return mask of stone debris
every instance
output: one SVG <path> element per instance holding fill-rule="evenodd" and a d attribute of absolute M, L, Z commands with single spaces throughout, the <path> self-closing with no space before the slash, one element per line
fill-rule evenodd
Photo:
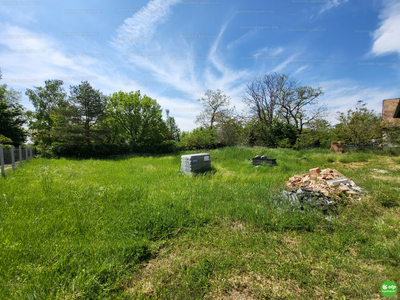
<path fill-rule="evenodd" d="M 351 182 L 345 177 L 340 177 L 340 178 L 329 180 L 326 182 L 329 187 L 335 186 L 339 186 L 341 184 L 346 184 Z"/>
<path fill-rule="evenodd" d="M 349 187 L 348 188 L 345 184 L 341 183 L 342 184 L 339 184 L 338 190 L 341 192 L 345 192 L 350 190 Z"/>
<path fill-rule="evenodd" d="M 313 168 L 315 169 L 310 169 L 309 172 L 310 176 L 315 177 L 317 177 L 320 173 L 320 169 L 318 168 Z"/>
<path fill-rule="evenodd" d="M 336 170 L 328 168 L 321 171 L 319 168 L 310 169 L 308 174 L 295 175 L 285 182 L 289 190 L 292 190 L 300 188 L 305 188 L 322 193 L 326 197 L 334 198 L 337 200 L 341 200 L 340 194 L 344 193 L 348 196 L 355 196 L 359 195 L 364 191 L 359 187 L 357 187 L 355 183 Z"/>
<path fill-rule="evenodd" d="M 326 215 L 328 211 L 332 212 L 336 212 L 336 207 L 337 203 L 330 198 L 319 191 L 313 190 L 306 187 L 302 187 L 292 191 L 283 191 L 281 199 L 284 199 L 289 201 L 293 211 L 296 207 L 302 211 L 308 208 L 319 208 Z"/>
<path fill-rule="evenodd" d="M 324 214 L 326 220 L 331 221 L 334 219 L 337 214 L 337 205 L 342 196 L 351 197 L 357 200 L 361 200 L 360 196 L 364 191 L 353 182 L 336 170 L 328 168 L 321 171 L 319 168 L 314 168 L 309 170 L 309 174 L 295 175 L 285 182 L 289 191 L 283 191 L 282 196 L 275 201 L 277 205 L 279 200 L 287 200 L 290 204 L 292 210 L 299 209 L 302 211 L 309 209 L 319 208 Z"/>

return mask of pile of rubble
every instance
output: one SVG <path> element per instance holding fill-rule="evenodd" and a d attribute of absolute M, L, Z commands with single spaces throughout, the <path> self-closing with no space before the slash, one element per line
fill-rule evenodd
<path fill-rule="evenodd" d="M 306 207 L 313 208 L 319 208 L 325 215 L 329 211 L 336 213 L 336 206 L 337 202 L 331 200 L 331 198 L 318 191 L 314 190 L 304 187 L 294 191 L 283 191 L 281 198 L 290 202 L 292 209 L 298 208 L 303 211 Z"/>
<path fill-rule="evenodd" d="M 319 168 L 310 169 L 308 174 L 295 175 L 285 182 L 290 191 L 291 190 L 296 189 L 296 190 L 300 187 L 307 188 L 311 190 L 320 192 L 327 197 L 331 196 L 338 200 L 341 200 L 340 194 L 343 193 L 347 196 L 353 197 L 354 196 L 359 196 L 363 191 L 361 188 L 357 187 L 355 183 L 347 178 L 339 172 L 337 170 L 328 168 L 321 171 Z"/>
<path fill-rule="evenodd" d="M 325 215 L 330 211 L 336 213 L 336 206 L 342 195 L 345 195 L 349 197 L 358 196 L 364 191 L 361 188 L 357 187 L 355 183 L 344 176 L 339 172 L 337 170 L 328 168 L 321 171 L 318 167 L 313 169 L 310 169 L 308 174 L 295 175 L 285 182 L 289 190 L 283 192 L 281 198 L 289 201 L 292 209 L 298 208 L 303 211 L 306 207 L 321 209 Z M 325 218 L 330 221 L 332 220 L 332 216 L 326 216 Z M 357 199 L 360 200 L 359 196 Z"/>

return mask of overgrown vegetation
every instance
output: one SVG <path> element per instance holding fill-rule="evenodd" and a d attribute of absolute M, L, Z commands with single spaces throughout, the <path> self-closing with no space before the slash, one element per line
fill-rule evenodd
<path fill-rule="evenodd" d="M 352 151 L 346 154 L 337 154 L 321 149 L 300 150 L 232 147 L 210 151 L 213 171 L 197 176 L 187 176 L 180 173 L 180 156 L 191 152 L 145 157 L 124 157 L 104 160 L 38 159 L 31 161 L 15 171 L 7 170 L 6 177 L 0 179 L 0 299 L 215 299 L 238 298 L 251 299 L 265 298 L 276 299 L 372 299 L 380 297 L 380 286 L 385 280 L 400 281 L 399 263 L 400 203 L 398 196 L 399 157 L 383 152 Z M 368 191 L 361 202 L 348 201 L 340 206 L 338 216 L 330 223 L 322 215 L 295 212 L 285 205 L 277 207 L 271 200 L 284 188 L 284 181 L 294 174 L 301 174 L 316 166 L 334 168 L 346 175 Z M 263 166 L 255 168 L 251 162 L 251 158 L 263 154 L 277 159 L 278 167 Z"/>
<path fill-rule="evenodd" d="M 394 148 L 400 140 L 399 124 L 385 124 L 379 114 L 367 108 L 365 103 L 359 101 L 354 108 L 338 114 L 339 123 L 333 126 L 326 119 L 328 111 L 320 99 L 324 92 L 319 86 L 315 88 L 303 85 L 289 75 L 271 72 L 247 83 L 242 100 L 248 109 L 239 113 L 231 106 L 230 97 L 220 90 L 209 90 L 198 100 L 203 106 L 196 117 L 195 123 L 200 126 L 189 132 L 181 132 L 175 120 L 166 108 L 166 120 L 162 116 L 162 109 L 158 101 L 137 91 L 125 92 L 119 91 L 108 96 L 104 95 L 85 81 L 70 87 L 69 95 L 64 89 L 62 80 L 46 80 L 45 85 L 25 90 L 34 107 L 34 111 L 26 111 L 18 102 L 21 95 L 4 85 L 0 87 L 0 143 L 19 145 L 26 141 L 28 136 L 38 149 L 39 156 L 44 158 L 57 157 L 73 157 L 84 158 L 136 153 L 170 153 L 183 150 L 214 148 L 228 146 L 258 146 L 300 149 L 318 147 L 329 148 L 331 142 L 340 140 L 344 143 L 359 147 L 382 143 Z M 28 124 L 28 131 L 23 125 Z"/>

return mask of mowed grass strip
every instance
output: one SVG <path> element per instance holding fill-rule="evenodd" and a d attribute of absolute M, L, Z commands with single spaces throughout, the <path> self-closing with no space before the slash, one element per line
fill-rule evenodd
<path fill-rule="evenodd" d="M 338 154 L 319 149 L 296 151 L 284 149 L 246 148 L 225 148 L 210 151 L 213 171 L 197 176 L 190 176 L 180 173 L 180 156 L 194 152 L 148 157 L 125 157 L 107 160 L 53 160 L 39 159 L 31 161 L 15 171 L 7 170 L 5 178 L 0 178 L 0 299 L 134 299 L 138 298 L 171 299 L 205 298 L 216 299 L 242 298 L 246 299 L 343 298 L 350 299 L 379 298 L 380 284 L 387 280 L 400 282 L 399 201 L 397 180 L 400 176 L 399 157 L 380 155 L 371 152 Z M 295 174 L 307 173 L 312 167 L 335 168 L 370 192 L 359 202 L 349 200 L 339 208 L 339 216 L 332 222 L 327 222 L 322 214 L 293 211 L 288 204 L 278 207 L 272 201 L 285 187 L 284 181 Z M 253 166 L 250 159 L 258 154 L 277 159 L 278 166 Z M 378 174 L 376 169 L 388 172 Z"/>

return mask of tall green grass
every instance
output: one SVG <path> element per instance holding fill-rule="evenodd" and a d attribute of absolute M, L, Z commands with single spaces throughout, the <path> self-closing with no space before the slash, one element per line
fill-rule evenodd
<path fill-rule="evenodd" d="M 212 171 L 195 176 L 181 174 L 180 169 L 180 155 L 194 153 L 189 151 L 178 154 L 147 157 L 124 157 L 106 160 L 42 159 L 34 160 L 13 172 L 8 170 L 6 178 L 0 178 L 0 299 L 57 299 L 61 298 L 104 299 L 114 299 L 125 294 L 133 275 L 140 269 L 141 264 L 156 257 L 155 244 L 195 231 L 201 231 L 211 226 L 222 226 L 225 220 L 240 221 L 265 234 L 273 232 L 292 232 L 316 234 L 322 227 L 338 235 L 338 241 L 328 236 L 329 250 L 338 251 L 346 245 L 362 244 L 371 240 L 362 232 L 358 232 L 356 227 L 347 227 L 336 222 L 328 223 L 320 213 L 303 213 L 291 210 L 289 206 L 276 206 L 272 200 L 285 188 L 284 181 L 295 174 L 307 173 L 313 167 L 332 167 L 332 162 L 365 162 L 374 157 L 374 153 L 354 153 L 347 155 L 333 154 L 328 151 L 318 149 L 297 151 L 286 149 L 242 148 L 225 148 L 211 151 Z M 185 272 L 189 286 L 193 285 L 193 295 L 203 297 L 209 288 L 209 279 L 212 273 L 212 263 L 205 258 L 198 267 Z M 254 167 L 250 160 L 257 154 L 277 159 L 278 165 L 274 167 L 264 166 Z M 397 259 L 398 245 L 394 243 L 389 248 L 378 250 Z M 363 247 L 366 257 L 376 257 Z"/>

